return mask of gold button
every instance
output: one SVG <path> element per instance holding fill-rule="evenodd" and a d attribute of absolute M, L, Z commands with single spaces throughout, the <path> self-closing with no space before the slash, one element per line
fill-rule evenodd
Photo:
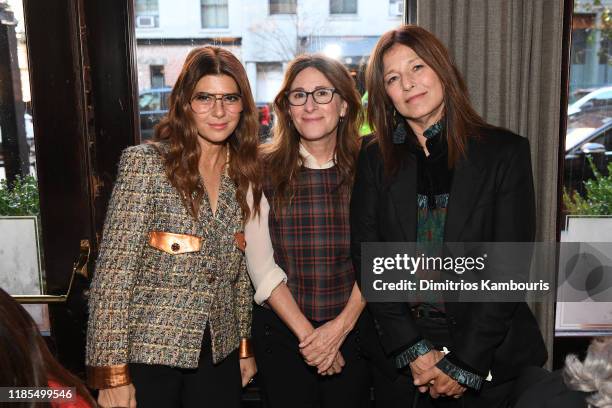
<path fill-rule="evenodd" d="M 171 247 L 172 251 L 176 252 L 180 250 L 180 246 L 177 242 L 173 243 Z"/>

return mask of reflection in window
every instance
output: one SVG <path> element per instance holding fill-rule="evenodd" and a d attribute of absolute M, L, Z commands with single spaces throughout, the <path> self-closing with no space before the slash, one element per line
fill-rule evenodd
<path fill-rule="evenodd" d="M 158 0 L 136 0 L 135 14 L 136 18 L 136 28 L 152 28 L 159 27 L 159 9 Z"/>
<path fill-rule="evenodd" d="M 297 9 L 297 0 L 269 0 L 269 14 L 295 14 Z"/>
<path fill-rule="evenodd" d="M 229 24 L 228 21 L 228 0 L 201 0 L 201 24 L 202 28 L 227 28 Z"/>
<path fill-rule="evenodd" d="M 330 0 L 330 14 L 357 14 L 357 0 Z"/>

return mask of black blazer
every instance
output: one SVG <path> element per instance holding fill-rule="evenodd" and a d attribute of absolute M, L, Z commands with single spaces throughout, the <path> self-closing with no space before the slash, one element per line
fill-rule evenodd
<path fill-rule="evenodd" d="M 485 130 L 479 139 L 469 139 L 466 156 L 455 166 L 447 212 L 444 235 L 445 242 L 529 242 L 535 239 L 535 213 L 534 192 L 528 140 L 505 130 Z M 546 360 L 547 353 L 535 318 L 525 303 L 446 303 L 446 312 L 453 343 L 449 346 L 453 362 L 485 377 L 491 370 L 495 384 L 517 376 L 522 367 L 542 365 Z M 351 251 L 357 276 L 361 275 L 361 242 L 414 242 L 416 238 L 417 214 L 416 157 L 406 149 L 399 173 L 390 179 L 384 179 L 382 159 L 378 143 L 364 140 L 359 159 L 351 204 Z M 368 305 L 385 352 L 392 355 L 417 342 L 421 337 L 409 311 L 409 303 L 372 303 Z"/>

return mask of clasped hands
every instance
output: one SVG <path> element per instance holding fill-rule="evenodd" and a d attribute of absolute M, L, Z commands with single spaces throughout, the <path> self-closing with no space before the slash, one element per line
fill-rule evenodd
<path fill-rule="evenodd" d="M 340 373 L 345 364 L 345 360 L 339 350 L 350 330 L 346 330 L 341 322 L 337 319 L 333 319 L 319 327 L 315 329 L 302 339 L 299 345 L 300 352 L 305 361 L 308 365 L 317 367 L 318 374 L 323 375 L 331 375 Z"/>
<path fill-rule="evenodd" d="M 418 357 L 417 359 L 410 363 L 410 367 L 415 384 L 418 388 L 419 392 L 423 393 L 429 391 L 431 398 L 437 398 L 441 396 L 447 396 L 457 398 L 461 397 L 466 389 L 453 379 L 439 369 L 436 365 L 445 355 L 439 350 L 433 350 Z"/>

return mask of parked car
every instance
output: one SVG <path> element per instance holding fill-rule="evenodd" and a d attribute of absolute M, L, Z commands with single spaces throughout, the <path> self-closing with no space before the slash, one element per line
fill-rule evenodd
<path fill-rule="evenodd" d="M 595 128 L 589 127 L 580 127 L 576 126 L 569 128 L 566 137 L 564 172 L 564 187 L 570 191 L 577 191 L 579 194 L 584 195 L 584 183 L 582 182 L 594 177 L 589 161 L 589 157 L 601 174 L 608 175 L 607 167 L 612 157 L 612 117 L 605 120 L 601 121 L 601 125 Z"/>
<path fill-rule="evenodd" d="M 594 111 L 612 111 L 612 86 L 607 86 L 595 90 L 582 97 L 575 102 L 569 105 L 568 110 L 568 116 Z"/>
<path fill-rule="evenodd" d="M 569 93 L 569 100 L 568 104 L 570 105 L 577 101 L 581 98 L 598 89 L 599 88 L 579 88 Z"/>
<path fill-rule="evenodd" d="M 139 113 L 140 119 L 141 141 L 144 141 L 152 138 L 154 134 L 154 129 L 157 124 L 168 112 L 168 101 L 172 89 L 169 87 L 165 87 L 161 88 L 155 88 L 141 91 L 139 95 Z"/>

